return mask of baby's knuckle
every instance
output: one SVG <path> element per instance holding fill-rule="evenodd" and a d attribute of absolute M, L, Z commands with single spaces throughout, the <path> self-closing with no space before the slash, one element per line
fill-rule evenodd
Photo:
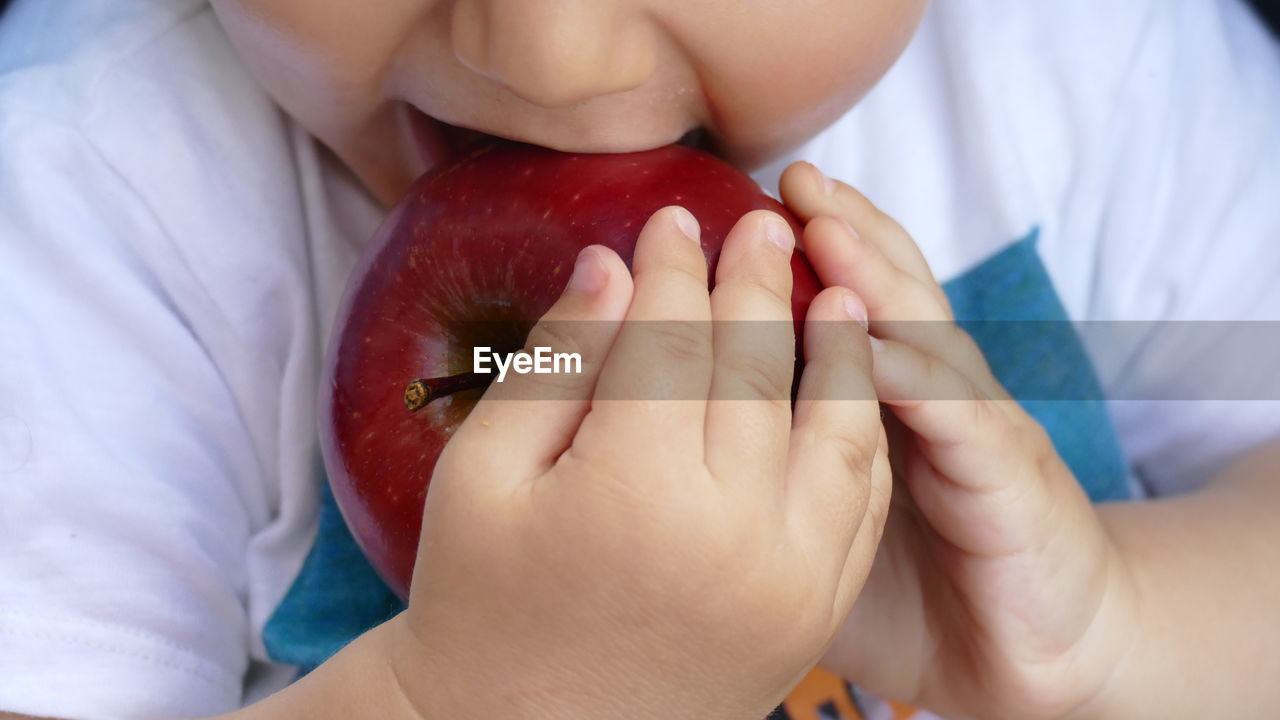
<path fill-rule="evenodd" d="M 886 281 L 891 288 L 893 293 L 918 305 L 923 289 L 916 277 L 891 261 L 886 254 L 885 259 L 887 270 L 887 276 Z"/>
<path fill-rule="evenodd" d="M 825 437 L 824 442 L 834 454 L 843 468 L 856 477 L 862 477 L 870 467 L 876 450 L 867 443 L 844 432 L 834 432 Z"/>
<path fill-rule="evenodd" d="M 990 434 L 999 438 L 1001 442 L 1008 442 L 1014 439 L 1011 433 L 1011 427 L 1004 415 L 995 404 L 998 401 L 981 399 L 973 389 L 971 384 L 967 384 L 965 401 L 971 409 L 971 420 L 973 431 Z"/>
<path fill-rule="evenodd" d="M 985 357 L 980 346 L 970 333 L 954 322 L 947 322 L 947 345 L 952 349 L 952 353 L 959 357 L 980 357 L 985 363 Z"/>
<path fill-rule="evenodd" d="M 655 323 L 649 330 L 652 345 L 662 357 L 673 359 L 680 362 L 690 363 L 707 362 L 710 358 L 709 341 L 704 330 L 693 323 L 676 321 L 663 321 Z"/>
<path fill-rule="evenodd" d="M 1001 441 L 1006 447 L 1015 448 L 1025 455 L 1032 456 L 1042 455 L 1047 449 L 1052 447 L 1052 442 L 1047 433 L 1034 419 L 1010 401 L 996 400 L 989 400 L 984 403 L 989 406 L 990 422 L 998 428 Z M 1013 406 L 1009 408 L 1006 403 Z"/>
<path fill-rule="evenodd" d="M 664 279 L 677 287 L 677 291 L 672 297 L 698 296 L 709 297 L 710 293 L 708 278 L 708 272 L 704 257 L 699 253 L 693 256 L 676 261 L 665 267 Z"/>
<path fill-rule="evenodd" d="M 772 305 L 776 309 L 781 308 L 790 311 L 791 303 L 791 272 L 788 264 L 781 262 L 770 265 L 744 278 L 746 291 L 755 293 L 768 305 Z"/>
<path fill-rule="evenodd" d="M 1028 448 L 1026 435 L 1022 427 L 1007 416 L 997 404 L 1001 401 L 989 400 L 979 400 L 975 402 L 981 409 L 980 417 L 981 427 L 986 427 L 992 432 L 997 446 L 1011 452 L 1025 452 Z"/>
<path fill-rule="evenodd" d="M 525 344 L 526 350 L 530 351 L 540 347 L 549 348 L 558 353 L 565 353 L 583 355 L 582 341 L 571 332 L 571 327 L 564 322 L 550 322 L 544 321 L 536 324 L 530 332 Z"/>
<path fill-rule="evenodd" d="M 745 391 L 746 397 L 728 399 L 755 399 L 784 400 L 789 398 L 791 386 L 791 364 L 776 357 L 755 353 L 732 353 L 720 361 L 722 370 L 742 385 Z"/>
<path fill-rule="evenodd" d="M 927 353 L 923 353 L 920 368 L 923 379 L 922 386 L 929 388 L 948 388 L 948 393 L 951 386 L 948 376 L 949 367 L 937 357 Z M 942 400 L 971 399 L 965 387 L 963 396 L 955 397 L 933 397 L 927 396 L 912 398 L 920 400 Z"/>

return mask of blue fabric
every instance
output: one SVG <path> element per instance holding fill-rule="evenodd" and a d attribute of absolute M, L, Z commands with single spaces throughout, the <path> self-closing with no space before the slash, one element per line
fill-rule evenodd
<path fill-rule="evenodd" d="M 1047 430 L 1059 452 L 1094 501 L 1121 499 L 1128 495 L 1124 460 L 1094 370 L 1036 251 L 1037 232 L 1033 232 L 943 286 L 961 326 L 975 337 L 998 379 Z M 399 612 L 404 607 L 373 571 L 347 529 L 327 484 L 323 483 L 322 504 L 317 541 L 288 593 L 264 629 L 264 642 L 273 660 L 301 666 L 305 671 L 320 664 L 356 636 Z"/>
<path fill-rule="evenodd" d="M 269 656 L 275 661 L 300 666 L 305 673 L 320 664 L 360 634 L 388 619 L 403 609 L 404 605 L 379 577 L 365 558 L 343 520 L 327 481 L 322 481 L 321 507 L 316 541 L 292 586 L 263 629 L 263 640 Z"/>
<path fill-rule="evenodd" d="M 1036 251 L 1037 230 L 942 286 L 952 304 L 958 324 L 974 337 L 1001 383 L 1048 432 L 1056 448 L 1094 502 L 1129 498 L 1126 463 L 1094 369 Z"/>

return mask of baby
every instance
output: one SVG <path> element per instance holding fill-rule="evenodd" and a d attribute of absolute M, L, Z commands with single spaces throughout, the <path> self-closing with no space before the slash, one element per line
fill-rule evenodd
<path fill-rule="evenodd" d="M 0 571 L 0 710 L 27 716 L 746 718 L 768 715 L 816 665 L 857 685 L 857 703 L 887 713 L 986 718 L 1264 717 L 1280 703 L 1272 678 L 1280 674 L 1280 521 L 1280 408 L 1261 389 L 1230 402 L 1158 403 L 1214 352 L 1212 334 L 1172 348 L 1144 336 L 1119 349 L 1084 339 L 1044 352 L 958 320 L 1275 320 L 1280 313 L 1280 207 L 1280 134 L 1280 54 L 1259 24 L 1237 0 L 1047 0 L 855 0 L 718 1 L 656 0 L 64 0 L 17 0 L 0 26 Z M 409 607 L 373 627 L 350 622 L 363 600 L 323 541 L 336 531 L 317 458 L 314 422 L 320 358 L 344 281 L 379 218 L 423 171 L 447 158 L 475 131 L 579 153 L 640 151 L 691 137 L 777 188 L 803 235 L 763 210 L 742 217 L 728 239 L 709 294 L 695 217 L 677 206 L 658 211 L 641 232 L 632 269 L 603 247 L 586 248 L 548 322 L 587 320 L 617 327 L 609 337 L 533 334 L 580 348 L 585 372 L 571 377 L 517 376 L 492 387 L 452 439 L 434 473 Z M 788 320 L 791 254 L 801 248 L 827 287 L 812 305 L 796 408 L 777 397 L 791 382 L 791 350 L 640 320 Z M 680 384 L 689 401 L 583 400 L 656 381 Z M 304 624 L 287 609 L 339 598 Z M 758 401 L 707 401 L 727 387 Z M 555 400 L 520 402 L 532 382 Z M 342 641 L 317 648 L 317 624 Z M 307 656 L 325 661 L 291 683 Z"/>

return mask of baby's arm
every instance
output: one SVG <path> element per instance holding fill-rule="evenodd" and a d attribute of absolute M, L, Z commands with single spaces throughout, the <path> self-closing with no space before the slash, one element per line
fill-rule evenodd
<path fill-rule="evenodd" d="M 1280 59 L 1275 42 L 1240 3 L 1152 3 L 1164 40 L 1144 45 L 1140 64 L 1109 114 L 1125 118 L 1109 135 L 1118 151 L 1104 176 L 1115 194 L 1091 216 L 1082 205 L 1066 205 L 1067 217 L 1105 233 L 1094 266 L 1102 273 L 1095 289 L 1096 317 L 1169 320 L 1144 325 L 1141 351 L 1117 354 L 1104 376 L 1115 420 L 1139 474 L 1167 499 L 1097 508 L 1108 535 L 1124 557 L 1137 587 L 1140 624 L 1132 651 L 1098 702 L 1103 717 L 1274 717 L 1280 704 L 1280 614 L 1280 476 L 1280 401 L 1275 336 L 1280 313 L 1277 189 L 1280 185 Z M 1098 357 L 1108 357 L 1111 349 L 1097 342 Z"/>
<path fill-rule="evenodd" d="M 1271 680 L 1280 676 L 1280 625 L 1275 610 L 1280 603 L 1280 524 L 1277 520 L 1280 496 L 1280 441 L 1264 447 L 1231 465 L 1202 489 L 1192 494 L 1144 503 L 1111 504 L 1098 507 L 1104 524 L 1130 569 L 1138 589 L 1140 626 L 1136 629 L 1133 646 L 1106 689 L 1090 707 L 1086 717 L 1113 718 L 1162 717 L 1214 717 L 1229 708 L 1234 717 L 1264 717 L 1280 706 L 1280 686 Z"/>

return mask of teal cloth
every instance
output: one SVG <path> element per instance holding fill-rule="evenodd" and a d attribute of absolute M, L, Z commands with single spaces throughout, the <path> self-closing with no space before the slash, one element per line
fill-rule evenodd
<path fill-rule="evenodd" d="M 390 618 L 403 609 L 404 605 L 380 578 L 366 559 L 346 526 L 327 482 L 322 482 L 320 513 L 316 541 L 293 584 L 263 629 L 263 643 L 273 661 L 299 666 L 305 672 L 317 666 L 360 634 Z"/>
<path fill-rule="evenodd" d="M 975 337 L 995 375 L 1014 398 L 1046 429 L 1056 448 L 1094 502 L 1129 498 L 1126 462 L 1093 367 L 1036 251 L 1038 230 L 1030 234 L 943 286 L 960 326 Z"/>
<path fill-rule="evenodd" d="M 1033 232 L 943 286 L 961 326 L 974 336 L 999 380 L 1046 429 L 1063 458 L 1094 502 L 1128 497 L 1125 462 L 1094 370 L 1036 251 L 1038 232 Z M 324 482 L 317 539 L 296 580 L 264 628 L 263 639 L 272 660 L 300 666 L 305 671 L 320 664 L 355 637 L 399 612 L 404 607 L 372 570 L 347 529 L 327 486 Z"/>

